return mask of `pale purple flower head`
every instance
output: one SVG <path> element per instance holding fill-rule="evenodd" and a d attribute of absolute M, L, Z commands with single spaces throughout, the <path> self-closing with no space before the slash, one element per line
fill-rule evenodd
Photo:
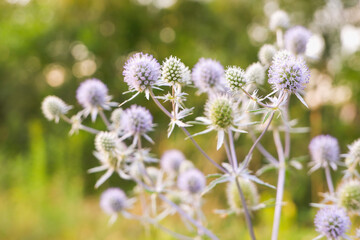
<path fill-rule="evenodd" d="M 316 231 L 330 239 L 338 240 L 345 236 L 346 231 L 349 229 L 351 224 L 350 219 L 346 213 L 345 209 L 334 206 L 325 207 L 320 209 L 317 213 L 314 220 L 315 228 L 316 226 Z"/>
<path fill-rule="evenodd" d="M 186 159 L 183 153 L 180 151 L 176 149 L 171 149 L 173 150 L 168 150 L 164 152 L 161 158 L 160 165 L 161 163 L 161 167 L 165 172 L 174 173 L 178 172 L 180 167 L 181 163 L 186 160 Z"/>
<path fill-rule="evenodd" d="M 339 146 L 338 141 L 337 139 L 329 135 L 320 135 L 315 137 L 311 140 L 311 141 L 309 145 L 309 149 L 311 157 L 313 162 L 312 163 L 314 166 L 314 170 L 321 167 L 325 167 L 330 166 L 335 170 L 339 161 L 340 157 L 340 150 Z"/>
<path fill-rule="evenodd" d="M 309 30 L 302 26 L 296 26 L 294 27 L 293 27 L 288 30 L 287 31 L 284 36 L 285 48 L 295 54 L 302 54 L 306 51 L 306 46 L 312 34 Z"/>
<path fill-rule="evenodd" d="M 180 174 L 178 178 L 177 184 L 179 189 L 186 191 L 192 194 L 196 194 L 199 193 L 205 188 L 206 184 L 206 180 L 204 174 L 197 169 L 193 168 L 192 168 Z"/>
<path fill-rule="evenodd" d="M 269 83 L 273 85 L 276 90 L 284 90 L 293 93 L 297 94 L 302 91 L 307 83 L 309 82 L 310 74 L 309 70 L 304 60 L 300 57 L 296 58 L 293 54 L 286 50 L 283 50 L 276 53 L 274 57 L 271 65 L 269 71 Z"/>
<path fill-rule="evenodd" d="M 225 83 L 225 77 L 224 79 L 225 74 L 223 66 L 217 61 L 210 59 L 201 58 L 194 67 L 192 71 L 192 79 L 196 87 L 202 92 L 207 92 L 210 90 L 220 91 L 224 89 Z"/>
<path fill-rule="evenodd" d="M 76 93 L 76 97 L 79 103 L 85 108 L 101 108 L 108 109 L 107 103 L 109 99 L 107 86 L 101 81 L 98 79 L 92 78 L 94 79 L 89 79 L 82 82 L 78 88 Z"/>
<path fill-rule="evenodd" d="M 121 211 L 125 209 L 127 206 L 127 198 L 125 194 L 121 189 L 117 188 L 110 188 L 108 189 L 102 193 L 100 200 L 100 205 L 103 211 L 109 215 L 116 214 Z"/>
<path fill-rule="evenodd" d="M 125 64 L 123 74 L 124 80 L 129 86 L 130 90 L 136 90 L 142 92 L 151 87 L 157 83 L 160 77 L 161 73 L 161 67 L 157 60 L 151 55 L 142 53 L 137 53 L 132 56 L 129 59 Z"/>
<path fill-rule="evenodd" d="M 141 135 L 153 129 L 153 118 L 150 112 L 145 108 L 140 106 L 134 105 L 132 105 L 124 111 L 121 120 L 121 127 L 125 132 L 130 133 L 134 135 L 140 134 Z"/>

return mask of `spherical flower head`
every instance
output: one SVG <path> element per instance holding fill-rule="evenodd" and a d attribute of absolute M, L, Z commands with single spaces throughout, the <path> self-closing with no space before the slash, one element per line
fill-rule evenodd
<path fill-rule="evenodd" d="M 205 107 L 205 114 L 209 120 L 210 120 L 212 125 L 217 129 L 226 129 L 231 126 L 234 125 L 235 113 L 235 109 L 234 104 L 230 98 L 226 95 L 220 95 L 209 99 Z"/>
<path fill-rule="evenodd" d="M 122 127 L 125 131 L 132 133 L 134 135 L 139 134 L 141 135 L 153 129 L 153 118 L 150 112 L 145 108 L 140 106 L 134 105 L 133 105 L 123 111 L 122 124 L 121 123 Z"/>
<path fill-rule="evenodd" d="M 259 63 L 253 63 L 247 68 L 246 73 L 246 77 L 249 82 L 255 83 L 261 85 L 265 84 L 264 83 L 265 77 L 265 70 L 263 66 Z"/>
<path fill-rule="evenodd" d="M 108 109 L 107 104 L 108 100 L 109 102 L 108 90 L 107 86 L 101 81 L 97 79 L 90 79 L 83 81 L 78 88 L 76 92 L 76 97 L 78 101 L 85 109 L 100 108 Z"/>
<path fill-rule="evenodd" d="M 186 159 L 184 155 L 181 151 L 174 149 L 170 150 L 165 151 L 160 160 L 161 167 L 165 172 L 170 173 L 176 173 L 178 172 L 183 161 L 187 160 Z"/>
<path fill-rule="evenodd" d="M 227 83 L 228 87 L 233 91 L 239 91 L 248 81 L 244 70 L 239 67 L 233 66 L 232 67 L 228 67 L 225 72 L 225 76 Z"/>
<path fill-rule="evenodd" d="M 294 54 L 296 54 L 296 55 L 305 53 L 307 44 L 312 34 L 309 30 L 302 26 L 295 26 L 286 31 L 284 38 L 285 48 L 290 51 Z"/>
<path fill-rule="evenodd" d="M 110 119 L 112 123 L 114 128 L 116 129 L 120 127 L 121 123 L 121 119 L 123 114 L 123 110 L 122 108 L 118 108 L 114 110 L 111 115 Z"/>
<path fill-rule="evenodd" d="M 125 64 L 123 74 L 124 80 L 128 85 L 131 90 L 135 90 L 141 92 L 145 91 L 146 89 L 150 88 L 158 82 L 161 73 L 160 69 L 161 67 L 157 60 L 151 55 L 142 53 L 137 53 L 132 56 L 129 59 Z"/>
<path fill-rule="evenodd" d="M 349 146 L 349 151 L 347 155 L 346 154 L 346 159 L 345 161 L 348 166 L 349 166 L 354 163 L 359 163 L 360 161 L 360 139 L 359 139 L 355 141 Z"/>
<path fill-rule="evenodd" d="M 97 134 L 95 138 L 95 146 L 97 151 L 107 153 L 112 153 L 115 151 L 117 144 L 118 139 L 116 134 L 112 132 L 101 132 Z"/>
<path fill-rule="evenodd" d="M 277 51 L 277 50 L 274 46 L 269 44 L 264 44 L 260 49 L 258 55 L 258 57 L 261 63 L 265 66 L 269 66 L 272 62 L 273 58 L 275 55 Z"/>
<path fill-rule="evenodd" d="M 357 179 L 351 179 L 353 180 L 349 180 L 345 181 L 338 187 L 337 194 L 339 202 L 339 205 L 343 207 L 349 212 L 359 214 L 360 212 L 360 181 Z"/>
<path fill-rule="evenodd" d="M 127 207 L 127 198 L 125 194 L 121 189 L 117 188 L 110 188 L 108 189 L 102 193 L 100 200 L 100 205 L 103 211 L 108 214 L 111 215 L 119 213 Z"/>
<path fill-rule="evenodd" d="M 191 81 L 191 73 L 188 67 L 186 67 L 184 63 L 180 62 L 182 61 L 176 57 L 170 56 L 171 57 L 165 59 L 162 66 L 161 77 L 162 81 L 172 84 L 179 83 L 177 84 L 185 85 L 190 83 Z"/>
<path fill-rule="evenodd" d="M 325 236 L 329 239 L 335 239 L 337 240 L 345 236 L 346 231 L 349 229 L 351 224 L 350 219 L 347 215 L 344 208 L 340 208 L 336 206 L 325 207 L 320 209 L 317 213 L 315 217 L 314 223 L 316 228 L 316 231 Z"/>
<path fill-rule="evenodd" d="M 199 193 L 203 191 L 206 185 L 206 180 L 204 174 L 197 169 L 193 168 L 186 171 L 180 174 L 178 178 L 177 184 L 178 188 L 191 194 L 195 194 Z"/>
<path fill-rule="evenodd" d="M 240 185 L 241 188 L 243 192 L 247 206 L 251 209 L 253 207 L 259 204 L 259 197 L 257 189 L 255 184 L 247 179 L 242 178 L 238 178 Z M 231 209 L 238 211 L 242 209 L 243 207 L 242 202 L 239 195 L 236 183 L 237 182 L 233 181 L 227 184 L 226 194 L 228 203 Z"/>
<path fill-rule="evenodd" d="M 201 58 L 194 67 L 192 71 L 192 79 L 196 87 L 202 92 L 206 92 L 210 90 L 213 90 L 218 91 L 223 89 L 224 85 L 224 69 L 222 65 L 217 61 L 210 59 Z"/>
<path fill-rule="evenodd" d="M 321 135 L 314 137 L 311 141 L 309 145 L 309 149 L 312 160 L 315 168 L 331 166 L 333 169 L 337 169 L 336 165 L 338 164 L 340 157 L 340 150 L 339 146 L 338 141 L 337 139 L 329 135 Z"/>
<path fill-rule="evenodd" d="M 44 115 L 49 121 L 55 120 L 55 121 L 57 124 L 61 116 L 62 115 L 66 114 L 72 107 L 67 105 L 63 100 L 55 96 L 48 96 L 43 100 L 41 108 Z"/>
<path fill-rule="evenodd" d="M 278 29 L 284 29 L 288 27 L 289 25 L 289 18 L 288 14 L 284 11 L 280 10 L 277 10 L 271 15 L 269 25 L 270 30 L 275 31 Z"/>
<path fill-rule="evenodd" d="M 310 74 L 309 70 L 304 60 L 299 57 L 297 58 L 287 50 L 283 50 L 276 53 L 273 60 L 272 64 L 269 70 L 269 83 L 273 84 L 274 88 L 277 90 L 284 90 L 296 94 L 300 93 L 304 89 L 306 84 L 309 82 Z"/>

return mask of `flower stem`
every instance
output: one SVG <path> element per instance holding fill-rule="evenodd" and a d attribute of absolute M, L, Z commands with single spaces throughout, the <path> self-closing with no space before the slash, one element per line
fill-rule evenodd
<path fill-rule="evenodd" d="M 277 165 L 279 164 L 276 158 L 271 155 L 271 153 L 270 153 L 264 148 L 260 142 L 258 142 L 256 146 L 256 147 L 259 151 L 269 162 L 275 166 L 279 166 Z M 249 132 L 249 133 L 251 137 L 254 142 L 256 141 L 256 138 L 254 134 L 250 129 Z"/>
<path fill-rule="evenodd" d="M 329 166 L 326 166 L 325 168 L 325 172 L 327 183 L 329 190 L 330 193 L 333 197 L 334 193 L 334 188 L 332 179 L 330 170 Z"/>
<path fill-rule="evenodd" d="M 190 216 L 177 205 L 170 200 L 166 198 L 163 194 L 159 193 L 158 195 L 160 199 L 167 203 L 172 207 L 181 215 L 195 226 L 205 234 L 208 236 L 213 240 L 219 240 L 212 232 L 203 226 L 197 221 Z"/>
<path fill-rule="evenodd" d="M 103 121 L 109 131 L 110 131 L 112 130 L 111 125 L 104 112 L 101 108 L 99 111 L 99 114 Z"/>
<path fill-rule="evenodd" d="M 81 123 L 79 126 L 79 129 L 83 130 L 92 134 L 98 134 L 100 131 L 96 129 L 82 125 Z M 65 115 L 61 115 L 61 118 L 66 122 L 70 124 L 73 124 L 71 119 L 70 119 L 66 116 Z"/>
<path fill-rule="evenodd" d="M 193 239 L 193 238 L 177 233 L 165 227 L 159 223 L 155 220 L 150 218 L 146 218 L 139 216 L 133 214 L 128 212 L 123 212 L 123 216 L 130 219 L 134 219 L 139 221 L 144 222 L 151 224 L 165 232 L 176 238 L 180 240 L 189 240 Z"/>
<path fill-rule="evenodd" d="M 241 188 L 237 175 L 235 175 L 235 179 L 236 185 L 244 210 L 246 223 L 248 227 L 250 236 L 252 240 L 256 239 L 254 232 L 252 223 L 248 207 L 246 201 L 245 197 Z M 225 139 L 225 148 L 227 151 L 229 161 L 232 165 L 234 173 L 236 174 L 237 170 L 237 158 L 235 150 L 235 147 L 232 134 L 232 132 L 229 128 L 228 132 L 228 136 L 229 142 Z M 228 153 L 229 149 L 229 144 L 230 146 L 230 153 Z"/>
<path fill-rule="evenodd" d="M 278 130 L 275 129 L 273 132 L 275 145 L 276 147 L 279 159 L 279 172 L 278 179 L 276 196 L 275 209 L 274 219 L 272 233 L 272 240 L 277 240 L 278 238 L 279 227 L 280 223 L 282 204 L 283 196 L 285 181 L 285 169 L 286 171 L 284 152 Z"/>
<path fill-rule="evenodd" d="M 249 151 L 245 158 L 243 166 L 243 168 L 246 168 L 248 165 L 251 159 L 252 152 L 253 152 L 256 146 L 264 135 L 265 133 L 268 129 L 273 119 L 275 113 L 273 111 L 270 116 L 267 124 L 264 129 L 260 135 L 255 141 Z"/>
<path fill-rule="evenodd" d="M 217 168 L 221 171 L 227 173 L 227 170 L 225 169 L 217 163 L 205 153 L 205 152 L 198 144 L 193 138 L 186 128 L 182 127 L 179 126 L 193 143 L 195 146 L 204 156 L 208 160 Z M 153 92 L 151 91 L 150 90 L 150 95 L 153 100 L 158 107 L 171 119 L 173 119 L 174 118 L 170 112 L 157 100 Z"/>

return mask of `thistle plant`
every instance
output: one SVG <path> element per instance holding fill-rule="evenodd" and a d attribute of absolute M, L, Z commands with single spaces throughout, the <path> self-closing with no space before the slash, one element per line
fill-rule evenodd
<path fill-rule="evenodd" d="M 89 170 L 88 173 L 105 172 L 96 183 L 95 188 L 99 187 L 113 175 L 135 183 L 134 190 L 126 193 L 118 188 L 111 188 L 102 193 L 99 206 L 109 215 L 112 224 L 120 214 L 125 218 L 138 220 L 146 225 L 152 225 L 179 239 L 221 239 L 208 228 L 205 213 L 203 209 L 204 200 L 215 187 L 221 186 L 228 203 L 228 209 L 213 211 L 225 217 L 234 213 L 240 218 L 245 218 L 247 229 L 252 240 L 256 239 L 252 218 L 262 208 L 275 206 L 271 240 L 278 239 L 287 168 L 301 169 L 302 165 L 291 154 L 291 133 L 303 132 L 289 114 L 290 100 L 294 94 L 298 103 L 308 106 L 303 97 L 310 79 L 310 71 L 304 55 L 311 32 L 304 27 L 298 26 L 285 30 L 291 25 L 289 14 L 280 10 L 272 14 L 269 22 L 270 30 L 276 32 L 276 42 L 263 45 L 259 50 L 258 61 L 242 67 L 232 65 L 226 68 L 218 61 L 208 58 L 200 58 L 191 71 L 177 56 L 171 56 L 160 62 L 151 55 L 142 52 L 131 55 L 124 66 L 123 79 L 133 96 L 128 99 L 120 99 L 121 105 L 112 102 L 105 83 L 97 79 L 88 79 L 81 83 L 76 93 L 76 97 L 82 109 L 71 117 L 67 116 L 72 108 L 55 96 L 46 97 L 41 106 L 46 119 L 57 122 L 61 119 L 70 124 L 72 134 L 83 130 L 95 135 L 94 142 L 95 147 L 94 154 L 100 165 Z M 360 161 L 359 139 L 349 146 L 349 153 L 342 155 L 337 139 L 328 135 L 322 135 L 314 138 L 309 144 L 311 173 L 320 168 L 324 169 L 330 194 L 325 193 L 323 203 L 313 205 L 320 208 L 313 221 L 320 238 L 339 239 L 346 237 L 351 224 L 348 214 L 358 215 L 360 199 L 359 178 L 356 170 Z M 131 100 L 142 92 L 148 101 L 142 105 L 155 104 L 169 119 L 167 138 L 177 128 L 184 132 L 184 138 L 191 143 L 216 170 L 208 175 L 203 172 L 203 158 L 196 162 L 177 149 L 168 149 L 159 156 L 151 148 L 159 144 L 152 136 L 154 130 L 164 127 L 156 124 L 150 111 L 143 106 L 129 105 Z M 226 162 L 213 158 L 195 141 L 201 135 L 216 132 L 216 148 L 224 150 Z M 204 116 L 192 116 L 196 106 L 188 106 L 187 98 L 194 97 L 189 92 L 190 87 L 195 87 L 198 94 L 205 94 L 207 99 L 202 110 Z M 178 214 L 188 231 L 178 233 L 162 225 L 165 218 Z M 346 167 L 344 179 L 335 192 L 330 170 L 336 171 L 341 167 Z M 252 169 L 250 164 L 257 149 L 267 162 L 259 169 Z M 273 190 L 275 202 L 270 198 L 261 203 L 258 184 Z M 99 115 L 104 124 L 104 129 L 99 130 L 82 124 L 89 115 L 94 122 Z M 237 152 L 236 147 L 240 138 L 249 138 L 253 143 L 245 154 Z M 261 179 L 266 169 L 276 169 L 278 180 L 274 183 L 267 183 Z M 275 151 L 266 148 L 260 142 L 265 135 L 272 135 Z M 203 125 L 205 129 L 197 133 L 192 130 L 193 125 Z M 136 205 L 142 210 L 137 214 L 133 213 Z M 344 165 L 341 160 L 341 156 L 346 158 Z"/>

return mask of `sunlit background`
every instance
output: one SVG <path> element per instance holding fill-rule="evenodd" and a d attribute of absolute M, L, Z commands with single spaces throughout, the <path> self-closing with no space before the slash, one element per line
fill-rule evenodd
<path fill-rule="evenodd" d="M 119 186 L 130 193 L 134 183 L 123 181 L 115 175 L 98 190 L 94 190 L 94 184 L 99 175 L 87 175 L 86 170 L 97 165 L 97 161 L 93 155 L 93 136 L 84 132 L 68 137 L 69 126 L 62 122 L 58 124 L 50 123 L 43 117 L 40 107 L 42 99 L 48 95 L 57 95 L 79 110 L 74 94 L 80 82 L 87 78 L 94 77 L 101 79 L 107 84 L 115 101 L 121 102 L 130 96 L 121 94 L 128 89 L 122 78 L 123 65 L 129 54 L 138 51 L 151 53 L 160 61 L 171 55 L 179 56 L 191 69 L 200 57 L 209 57 L 219 60 L 224 66 L 238 65 L 244 68 L 256 61 L 259 48 L 265 43 L 272 43 L 275 39 L 274 33 L 268 30 L 268 17 L 275 11 L 281 8 L 290 14 L 292 25 L 304 25 L 314 33 L 308 45 L 306 54 L 311 70 L 311 79 L 305 98 L 309 106 L 310 111 L 296 101 L 291 101 L 291 118 L 297 118 L 300 126 L 310 126 L 310 133 L 293 135 L 292 156 L 305 156 L 302 170 L 289 172 L 285 189 L 285 201 L 279 239 L 311 239 L 317 236 L 313 226 L 313 218 L 316 211 L 308 203 L 322 201 L 318 193 L 327 190 L 321 170 L 309 177 L 307 164 L 308 144 L 311 138 L 318 134 L 329 134 L 338 137 L 343 154 L 347 151 L 347 145 L 360 137 L 360 8 L 356 0 L 277 1 L 269 0 L 256 1 L 252 0 L 83 0 L 5 0 L 0 2 L 0 211 L 0 239 L 172 239 L 167 235 L 151 228 L 145 231 L 143 226 L 137 222 L 120 219 L 112 226 L 107 226 L 108 216 L 102 213 L 98 205 L 99 194 L 110 186 Z M 154 105 L 142 96 L 132 102 L 150 108 L 158 129 L 151 134 L 157 143 L 151 147 L 159 157 L 165 149 L 178 148 L 201 169 L 208 174 L 216 171 L 185 139 L 181 131 L 176 131 L 169 141 L 165 137 L 168 120 Z M 243 217 L 233 216 L 224 219 L 206 209 L 210 228 L 222 239 L 248 239 Z M 255 231 L 260 239 L 268 239 L 272 224 L 273 207 L 254 213 Z M 206 198 L 205 209 L 226 208 L 226 202 L 223 189 L 219 186 Z M 223 151 L 216 152 L 215 141 L 209 143 L 208 136 L 197 139 L 213 158 L 223 162 L 225 158 Z M 190 89 L 189 105 L 195 105 L 195 115 L 201 115 L 206 97 L 194 95 L 194 89 Z M 251 144 L 249 138 L 242 136 L 237 143 L 237 150 L 240 157 L 244 157 Z M 260 187 L 261 199 L 267 200 L 275 197 L 275 191 Z M 255 172 L 264 160 L 256 151 L 251 167 Z M 178 219 L 174 217 L 167 222 L 170 227 L 181 232 L 186 228 L 176 223 Z M 263 175 L 263 179 L 272 184 L 276 183 L 276 170 Z M 262 143 L 272 151 L 271 136 L 265 136 Z M 92 126 L 99 128 L 105 127 L 99 122 Z M 190 132 L 196 132 L 201 128 L 191 128 Z M 335 181 L 342 176 L 338 172 Z"/>

